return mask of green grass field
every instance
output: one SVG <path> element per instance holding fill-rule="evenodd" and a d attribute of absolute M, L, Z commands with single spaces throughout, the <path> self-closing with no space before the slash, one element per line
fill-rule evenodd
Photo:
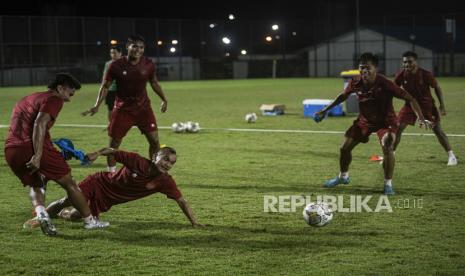
<path fill-rule="evenodd" d="M 175 202 L 159 194 L 113 208 L 101 218 L 112 223 L 106 230 L 85 231 L 81 224 L 54 220 L 60 235 L 52 238 L 44 236 L 40 230 L 22 230 L 22 223 L 32 215 L 27 191 L 8 168 L 2 154 L 7 128 L 0 128 L 0 196 L 0 275 L 14 274 L 41 275 L 102 274 L 147 274 L 235 275 L 242 274 L 278 275 L 417 274 L 465 274 L 465 175 L 464 171 L 465 137 L 448 137 L 460 163 L 455 167 L 446 167 L 447 156 L 434 136 L 404 136 L 396 154 L 397 161 L 393 184 L 397 194 L 390 199 L 393 213 L 336 213 L 332 222 L 324 228 L 311 228 L 302 219 L 302 207 L 290 213 L 264 213 L 264 195 L 341 195 L 348 199 L 350 195 L 374 196 L 369 206 L 375 206 L 383 186 L 382 166 L 368 161 L 370 155 L 382 153 L 375 135 L 369 142 L 354 149 L 350 185 L 329 190 L 321 187 L 324 181 L 338 174 L 339 147 L 343 134 L 257 132 L 229 131 L 225 128 L 281 129 L 295 130 L 346 131 L 355 116 L 330 118 L 319 124 L 302 116 L 302 100 L 308 98 L 333 98 L 342 88 L 342 79 L 280 79 L 276 80 L 250 80 L 175 82 L 161 82 L 169 101 L 168 112 L 162 115 L 158 111 L 159 100 L 149 91 L 159 126 L 168 126 L 177 121 L 197 121 L 204 129 L 198 134 L 176 134 L 167 129 L 159 129 L 160 142 L 178 149 L 178 163 L 171 172 L 201 223 L 211 225 L 202 229 L 192 229 Z M 66 137 L 72 139 L 77 148 L 92 151 L 108 145 L 108 138 L 102 128 L 61 127 L 57 124 L 77 124 L 102 125 L 106 123 L 106 108 L 103 104 L 99 113 L 93 117 L 82 117 L 78 114 L 93 105 L 97 93 L 98 85 L 86 85 L 64 107 L 51 134 L 53 138 Z M 438 78 L 445 95 L 448 114 L 441 122 L 447 134 L 465 134 L 464 114 L 465 78 Z M 33 91 L 42 91 L 42 87 L 0 88 L 0 124 L 7 126 L 12 108 L 17 100 Z M 260 116 L 255 124 L 248 124 L 243 120 L 246 113 L 257 112 L 261 103 L 282 103 L 287 105 L 287 114 L 283 116 Z M 149 146 L 138 130 L 133 129 L 125 139 L 121 148 L 147 155 Z M 81 167 L 75 159 L 69 163 L 78 182 L 91 173 L 107 168 L 103 157 L 90 167 Z M 47 193 L 48 201 L 63 197 L 64 191 L 51 181 Z M 409 127 L 406 133 L 430 133 L 416 127 Z M 396 110 L 403 103 L 396 100 Z M 421 202 L 422 208 L 412 205 Z"/>

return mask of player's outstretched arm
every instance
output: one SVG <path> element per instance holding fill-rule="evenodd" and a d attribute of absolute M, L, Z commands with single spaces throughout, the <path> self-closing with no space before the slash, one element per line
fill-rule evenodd
<path fill-rule="evenodd" d="M 150 85 L 155 93 L 158 95 L 161 100 L 162 100 L 160 109 L 163 113 L 167 111 L 167 100 L 163 91 L 157 80 L 155 73 L 154 73 L 150 81 Z"/>
<path fill-rule="evenodd" d="M 108 93 L 109 87 L 111 86 L 112 82 L 112 81 L 107 80 L 103 80 L 101 87 L 100 87 L 96 102 L 93 107 L 81 113 L 82 116 L 85 116 L 89 114 L 92 116 L 98 112 L 99 107 L 101 104 L 105 99 Z"/>
<path fill-rule="evenodd" d="M 117 151 L 115 149 L 111 148 L 103 148 L 98 151 L 90 153 L 89 152 L 86 156 L 87 158 L 91 163 L 95 161 L 98 157 L 102 155 L 104 156 L 108 156 L 113 154 Z"/>
<path fill-rule="evenodd" d="M 330 105 L 326 106 L 325 108 L 315 113 L 316 116 L 315 119 L 318 118 L 317 122 L 321 121 L 325 116 L 327 112 L 333 108 L 346 100 L 347 100 L 348 97 L 349 96 L 344 93 L 340 93 L 333 101 Z"/>
<path fill-rule="evenodd" d="M 183 212 L 189 220 L 191 223 L 193 227 L 203 227 L 203 225 L 198 223 L 196 220 L 192 210 L 186 200 L 182 197 L 176 199 L 176 201 Z"/>

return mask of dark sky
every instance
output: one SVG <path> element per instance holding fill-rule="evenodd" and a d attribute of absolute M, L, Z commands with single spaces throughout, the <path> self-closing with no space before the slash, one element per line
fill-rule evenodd
<path fill-rule="evenodd" d="M 350 12 L 354 13 L 355 0 L 277 0 L 262 1 L 250 0 L 246 1 L 242 0 L 193 0 L 189 1 L 163 0 L 145 0 L 123 1 L 117 0 L 113 1 L 63 0 L 36 0 L 25 2 L 17 0 L 3 2 L 0 15 L 45 15 L 115 17 L 143 17 L 166 18 L 215 19 L 225 19 L 229 13 L 235 14 L 238 19 L 305 19 L 313 17 L 318 7 L 325 7 L 329 5 L 343 6 Z M 464 1 L 452 0 L 430 1 L 426 0 L 417 1 L 401 0 L 382 1 L 375 0 L 359 0 L 361 16 L 368 15 L 423 14 L 452 13 L 465 13 L 465 6 Z"/>

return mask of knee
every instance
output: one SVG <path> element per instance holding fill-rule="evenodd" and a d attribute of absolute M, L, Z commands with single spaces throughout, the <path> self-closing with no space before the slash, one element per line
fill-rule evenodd
<path fill-rule="evenodd" d="M 349 154 L 351 151 L 351 149 L 344 145 L 340 147 L 340 153 L 343 154 Z"/>
<path fill-rule="evenodd" d="M 121 139 L 113 139 L 115 138 L 111 139 L 110 143 L 110 147 L 114 148 L 118 148 L 120 145 L 122 141 Z"/>
<path fill-rule="evenodd" d="M 390 152 L 393 151 L 394 142 L 395 140 L 395 136 L 391 133 L 387 133 L 383 139 L 382 147 L 383 151 L 385 154 Z"/>

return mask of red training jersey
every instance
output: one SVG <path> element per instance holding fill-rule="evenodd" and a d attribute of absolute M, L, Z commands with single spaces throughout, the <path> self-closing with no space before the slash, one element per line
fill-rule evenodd
<path fill-rule="evenodd" d="M 404 69 L 397 74 L 395 78 L 395 83 L 403 88 L 410 94 L 415 98 L 422 108 L 428 108 L 434 106 L 434 99 L 431 94 L 430 87 L 436 88 L 438 84 L 436 80 L 431 72 L 419 67 L 415 74 L 409 72 Z"/>
<path fill-rule="evenodd" d="M 47 124 L 47 128 L 44 140 L 44 147 L 53 147 L 49 132 L 49 130 L 53 125 L 64 103 L 64 100 L 56 95 L 53 91 L 47 91 L 43 92 L 37 92 L 23 98 L 18 102 L 16 104 L 12 113 L 8 136 L 5 142 L 5 148 L 32 144 L 32 139 L 34 124 L 39 112 L 47 113 L 51 116 L 52 120 Z"/>
<path fill-rule="evenodd" d="M 115 81 L 117 87 L 115 104 L 113 108 L 131 112 L 136 112 L 143 108 L 150 106 L 150 101 L 147 94 L 146 87 L 147 83 L 153 78 L 155 77 L 155 64 L 149 58 L 142 56 L 137 64 L 134 65 L 129 62 L 126 56 L 125 56 L 111 63 L 104 77 L 106 81 Z"/>
<path fill-rule="evenodd" d="M 381 74 L 377 74 L 374 84 L 368 88 L 365 87 L 361 78 L 357 77 L 350 81 L 344 92 L 347 96 L 352 93 L 356 93 L 358 97 L 359 107 L 360 111 L 358 119 L 362 122 L 367 124 L 370 127 L 379 127 L 396 124 L 396 115 L 394 111 L 392 100 L 395 97 L 404 99 L 408 94 L 407 92 Z"/>
<path fill-rule="evenodd" d="M 181 197 L 181 193 L 178 189 L 174 180 L 170 175 L 161 173 L 155 176 L 149 174 L 151 165 L 151 161 L 137 154 L 118 150 L 114 155 L 117 162 L 121 163 L 125 166 L 113 174 L 106 172 L 100 172 L 91 176 L 97 179 L 99 184 L 96 188 L 100 189 L 103 201 L 108 208 L 114 205 L 142 198 L 158 192 L 165 194 L 168 198 L 177 199 Z"/>

